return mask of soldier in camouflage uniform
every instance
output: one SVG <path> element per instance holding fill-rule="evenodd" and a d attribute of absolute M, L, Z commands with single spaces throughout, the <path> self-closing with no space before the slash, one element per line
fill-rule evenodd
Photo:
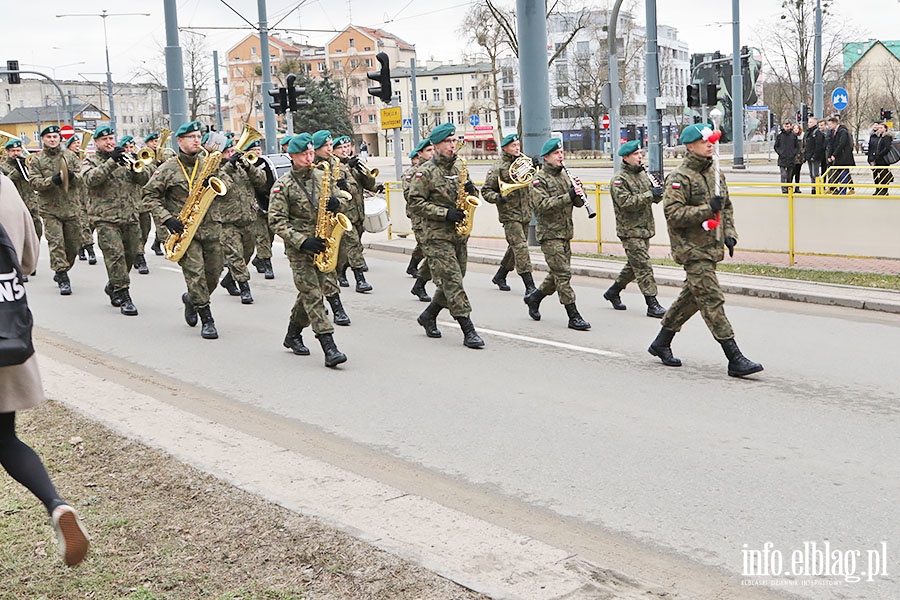
<path fill-rule="evenodd" d="M 133 260 L 133 265 L 139 274 L 149 274 L 149 268 L 144 257 L 144 249 L 150 232 L 151 218 L 150 212 L 144 209 L 142 198 L 142 189 L 143 185 L 131 180 L 127 185 L 131 188 L 129 195 L 135 207 L 135 213 L 137 214 L 141 233 L 140 242 Z M 138 161 L 136 144 L 132 136 L 126 135 L 119 140 L 118 146 L 122 147 L 131 160 Z M 142 171 L 154 172 L 157 164 L 155 160 L 143 166 Z"/>
<path fill-rule="evenodd" d="M 131 298 L 129 289 L 130 283 L 129 272 L 140 244 L 141 234 L 134 198 L 134 186 L 146 184 L 149 179 L 147 171 L 136 173 L 125 160 L 125 148 L 115 145 L 115 134 L 111 128 L 104 126 L 97 129 L 94 134 L 97 151 L 86 158 L 82 166 L 82 178 L 86 186 L 93 217 L 109 280 L 104 289 L 114 307 L 119 307 L 122 314 L 131 316 L 139 314 Z"/>
<path fill-rule="evenodd" d="M 219 211 L 222 217 L 222 244 L 227 272 L 220 284 L 233 296 L 240 296 L 242 304 L 253 304 L 253 299 L 249 284 L 250 276 L 247 265 L 254 252 L 255 242 L 253 226 L 255 219 L 256 192 L 265 190 L 266 176 L 261 170 L 247 162 L 242 153 L 236 151 L 230 140 L 222 156 L 227 160 L 221 170 L 230 183 L 227 193 L 219 199 Z"/>
<path fill-rule="evenodd" d="M 665 212 L 674 260 L 685 267 L 686 278 L 680 294 L 663 317 L 660 332 L 647 351 L 660 358 L 665 365 L 677 367 L 683 363 L 671 353 L 671 340 L 692 315 L 699 311 L 715 339 L 721 344 L 728 359 L 728 375 L 739 377 L 762 371 L 763 367 L 743 356 L 735 341 L 733 330 L 724 310 L 724 297 L 716 276 L 716 264 L 724 258 L 723 242 L 732 257 L 738 237 L 734 225 L 733 210 L 724 176 L 713 165 L 714 143 L 720 135 L 707 124 L 689 125 L 681 134 L 680 143 L 685 144 L 687 152 L 682 164 L 667 177 L 664 195 Z"/>
<path fill-rule="evenodd" d="M 574 232 L 572 215 L 574 206 L 584 207 L 583 192 L 580 179 L 570 180 L 562 168 L 564 156 L 561 139 L 552 138 L 543 144 L 541 151 L 543 166 L 533 181 L 534 207 L 537 224 L 536 231 L 549 271 L 539 288 L 524 298 L 531 318 L 541 320 L 539 306 L 544 297 L 558 291 L 560 303 L 564 305 L 569 318 L 568 327 L 580 331 L 588 330 L 592 326 L 582 318 L 577 309 L 575 293 L 571 285 L 571 242 Z"/>
<path fill-rule="evenodd" d="M 74 195 L 81 207 L 83 219 L 82 226 L 82 246 L 79 250 L 78 255 L 78 259 L 82 261 L 88 260 L 90 265 L 97 265 L 97 260 L 95 255 L 93 246 L 94 242 L 93 238 L 94 228 L 93 220 L 91 214 L 89 193 L 81 186 L 77 186 L 73 191 Z M 79 162 L 82 162 L 81 143 L 81 137 L 77 135 L 73 135 L 68 139 L 64 143 L 65 148 L 74 153 L 79 157 Z"/>
<path fill-rule="evenodd" d="M 407 273 L 415 277 L 416 281 L 410 292 L 423 302 L 431 302 L 431 297 L 426 293 L 425 285 L 431 278 L 431 273 L 426 259 L 420 270 L 418 267 L 419 263 L 425 257 L 420 240 L 421 234 L 421 224 L 419 219 L 415 218 L 409 208 L 409 191 L 411 181 L 418 169 L 418 165 L 432 159 L 434 152 L 434 147 L 429 138 L 424 138 L 410 154 L 412 165 L 404 172 L 402 182 L 403 193 L 406 205 L 406 214 L 410 220 L 412 229 L 417 242 L 407 269 Z"/>
<path fill-rule="evenodd" d="M 333 336 L 333 327 L 327 318 L 322 298 L 326 275 L 315 266 L 315 255 L 325 250 L 326 240 L 316 235 L 323 171 L 313 167 L 314 154 L 312 136 L 306 132 L 292 137 L 288 148 L 293 165 L 291 171 L 278 179 L 272 187 L 269 206 L 269 218 L 273 229 L 284 241 L 285 248 L 293 273 L 294 283 L 298 293 L 291 315 L 283 345 L 298 355 L 309 355 L 310 351 L 303 343 L 301 332 L 304 327 L 311 326 L 325 354 L 325 365 L 331 368 L 347 361 L 347 357 L 337 349 Z M 335 212 L 340 208 L 340 201 L 332 195 L 326 201 L 328 211 Z"/>
<path fill-rule="evenodd" d="M 192 190 L 207 183 L 198 179 L 198 174 L 203 171 L 204 158 L 200 155 L 201 123 L 194 121 L 181 125 L 175 133 L 179 149 L 178 155 L 167 160 L 156 170 L 143 190 L 144 205 L 152 213 L 157 226 L 164 226 L 172 233 L 184 233 L 184 225 L 178 217 Z M 223 255 L 220 241 L 221 225 L 215 218 L 216 201 L 214 200 L 207 214 L 199 226 L 193 239 L 179 262 L 188 290 L 182 296 L 185 322 L 192 327 L 196 326 L 199 317 L 202 322 L 201 335 L 204 339 L 217 339 L 218 335 L 210 305 L 210 294 L 216 289 L 223 267 Z"/>
<path fill-rule="evenodd" d="M 334 154 L 341 162 L 341 179 L 345 181 L 347 189 L 351 196 L 346 205 L 347 212 L 344 213 L 353 225 L 353 230 L 344 234 L 340 245 L 338 262 L 339 284 L 343 287 L 349 286 L 346 277 L 346 270 L 348 266 L 352 269 L 356 280 L 356 291 L 362 293 L 371 291 L 372 287 L 366 280 L 364 274 L 367 268 L 363 254 L 364 250 L 360 240 L 364 232 L 365 208 L 364 190 L 375 192 L 384 187 L 377 184 L 375 178 L 364 172 L 359 157 L 351 156 L 351 140 L 349 136 L 341 136 L 334 141 Z"/>
<path fill-rule="evenodd" d="M 484 200 L 497 206 L 499 219 L 503 227 L 508 245 L 499 268 L 491 281 L 503 291 L 511 291 L 506 281 L 506 275 L 515 268 L 525 286 L 525 295 L 532 293 L 535 289 L 527 240 L 529 227 L 532 216 L 532 185 L 517 189 L 504 196 L 500 193 L 500 182 L 511 183 L 509 172 L 511 164 L 520 156 L 520 143 L 518 134 L 509 134 L 501 142 L 502 153 L 500 158 L 494 162 L 487 175 L 482 191 Z"/>
<path fill-rule="evenodd" d="M 433 158 L 419 166 L 410 183 L 409 196 L 409 209 L 413 216 L 420 221 L 421 231 L 420 240 L 437 287 L 432 301 L 416 321 L 424 327 L 427 337 L 440 338 L 441 333 L 436 324 L 437 315 L 444 308 L 449 308 L 450 314 L 459 323 L 464 335 L 464 346 L 471 348 L 483 348 L 484 342 L 477 333 L 470 318 L 471 307 L 463 285 L 467 262 L 467 244 L 469 236 L 456 233 L 456 225 L 465 218 L 465 211 L 458 207 L 460 162 L 455 152 L 455 127 L 449 123 L 444 123 L 432 130 L 430 138 L 435 150 Z M 463 182 L 466 195 L 477 195 L 477 190 L 471 180 Z"/>
<path fill-rule="evenodd" d="M 16 138 L 7 142 L 5 146 L 6 156 L 0 159 L 0 170 L 12 180 L 30 213 L 39 240 L 42 236 L 43 230 L 38 203 L 38 199 L 30 182 L 24 178 L 23 173 L 28 171 L 21 141 Z"/>
<path fill-rule="evenodd" d="M 143 210 L 142 191 L 138 196 L 140 210 L 139 215 L 142 237 L 141 249 L 145 246 L 149 238 L 149 234 L 152 223 L 152 216 L 150 212 Z M 144 138 L 145 147 L 151 150 L 155 156 L 161 156 L 157 151 L 159 147 L 160 139 L 160 134 L 157 132 L 152 132 Z M 164 255 L 162 245 L 165 233 L 158 228 L 154 228 L 154 239 L 151 248 L 158 257 Z M 164 155 L 162 160 L 156 160 L 146 167 L 152 172 L 157 168 L 165 161 L 166 157 Z M 172 153 L 169 148 L 165 152 Z"/>
<path fill-rule="evenodd" d="M 30 172 L 30 180 L 39 197 L 40 212 L 44 221 L 44 229 L 50 251 L 50 265 L 55 274 L 53 279 L 58 284 L 61 295 L 70 295 L 72 290 L 68 272 L 74 264 L 77 254 L 83 243 L 83 211 L 78 199 L 78 187 L 81 183 L 80 176 L 80 161 L 77 155 L 61 147 L 60 141 L 59 126 L 52 125 L 43 129 L 41 133 L 43 151 L 31 161 Z M 61 160 L 65 160 L 68 172 L 69 188 L 68 192 L 64 190 L 60 166 Z"/>
<path fill-rule="evenodd" d="M 653 274 L 649 253 L 649 240 L 656 234 L 652 205 L 662 199 L 663 187 L 652 182 L 642 164 L 643 157 L 638 141 L 630 141 L 620 147 L 618 155 L 624 158 L 622 166 L 614 175 L 609 186 L 617 223 L 617 234 L 622 242 L 627 258 L 626 264 L 613 284 L 603 295 L 616 310 L 625 310 L 626 306 L 621 302 L 620 293 L 632 281 L 637 280 L 639 287 L 645 298 L 648 317 L 661 318 L 666 310 L 657 302 L 657 287 Z"/>

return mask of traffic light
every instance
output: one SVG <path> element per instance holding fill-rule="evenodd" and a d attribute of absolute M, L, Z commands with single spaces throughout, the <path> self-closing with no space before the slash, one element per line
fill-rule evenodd
<path fill-rule="evenodd" d="M 687 107 L 695 107 L 700 106 L 700 100 L 699 93 L 700 91 L 699 84 L 690 84 L 686 86 L 687 100 Z"/>
<path fill-rule="evenodd" d="M 294 85 L 296 77 L 293 73 L 287 76 L 287 106 L 292 111 L 296 110 L 301 106 L 312 104 L 312 99 L 306 96 L 306 87 L 295 87 Z"/>
<path fill-rule="evenodd" d="M 771 112 L 769 114 L 769 130 L 771 131 L 775 129 L 776 127 L 776 117 L 775 113 Z"/>
<path fill-rule="evenodd" d="M 266 92 L 270 95 L 274 101 L 269 103 L 269 106 L 274 110 L 276 114 L 284 114 L 288 108 L 287 91 L 285 87 L 269 90 Z"/>
<path fill-rule="evenodd" d="M 719 86 L 714 83 L 707 83 L 706 86 L 706 105 L 711 107 L 717 105 L 718 101 L 718 96 Z"/>
<path fill-rule="evenodd" d="M 379 83 L 381 85 L 368 87 L 368 94 L 379 98 L 385 103 L 390 104 L 392 99 L 392 91 L 389 61 L 389 57 L 383 52 L 379 52 L 375 57 L 381 65 L 380 71 L 367 72 L 367 78 Z"/>
<path fill-rule="evenodd" d="M 892 118 L 892 110 L 887 110 L 883 108 L 880 111 L 880 120 L 883 121 L 890 121 Z"/>
<path fill-rule="evenodd" d="M 806 104 L 801 104 L 801 117 L 799 121 L 801 127 L 805 127 L 807 122 L 811 115 L 810 106 Z"/>
<path fill-rule="evenodd" d="M 7 70 L 11 72 L 7 74 L 9 84 L 20 84 L 21 82 L 19 72 L 19 60 L 7 60 Z"/>

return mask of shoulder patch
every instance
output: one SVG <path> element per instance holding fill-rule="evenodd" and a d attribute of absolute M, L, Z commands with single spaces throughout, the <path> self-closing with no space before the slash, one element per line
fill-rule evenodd
<path fill-rule="evenodd" d="M 281 191 L 280 187 L 276 187 L 278 186 L 274 187 L 273 186 L 272 191 L 271 189 L 272 193 L 278 193 Z"/>
<path fill-rule="evenodd" d="M 417 172 L 416 171 L 415 176 L 417 179 L 422 177 L 423 175 L 423 173 L 421 172 Z"/>
<path fill-rule="evenodd" d="M 535 178 L 533 181 L 533 185 L 536 186 L 540 184 L 541 184 L 541 180 L 539 178 Z"/>
<path fill-rule="evenodd" d="M 405 178 L 406 181 L 410 181 L 412 177 L 411 175 L 406 175 Z"/>
<path fill-rule="evenodd" d="M 622 183 L 623 182 L 619 179 L 617 179 L 613 181 L 614 185 L 621 185 Z"/>
<path fill-rule="evenodd" d="M 491 169 L 487 172 L 487 176 L 490 176 L 492 173 L 492 169 Z"/>
<path fill-rule="evenodd" d="M 681 187 L 681 183 L 677 181 L 674 181 L 671 185 L 672 189 L 680 189 Z"/>
<path fill-rule="evenodd" d="M 160 172 L 159 168 L 154 171 L 154 175 L 158 175 Z"/>

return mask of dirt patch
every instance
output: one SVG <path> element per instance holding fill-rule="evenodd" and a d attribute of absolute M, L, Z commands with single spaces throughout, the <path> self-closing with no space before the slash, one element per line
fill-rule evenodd
<path fill-rule="evenodd" d="M 71 571 L 62 565 L 45 510 L 29 492 L 1 471 L 0 481 L 0 599 L 131 599 L 140 600 L 213 598 L 232 599 L 321 599 L 462 600 L 486 598 L 417 566 L 368 545 L 348 535 L 266 501 L 183 464 L 164 453 L 124 438 L 52 401 L 38 408 L 17 414 L 18 435 L 40 454 L 61 495 L 76 507 L 92 539 L 91 553 L 83 564 Z"/>

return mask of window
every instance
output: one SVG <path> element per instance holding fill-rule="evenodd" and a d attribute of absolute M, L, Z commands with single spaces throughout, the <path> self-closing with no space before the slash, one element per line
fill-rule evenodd
<path fill-rule="evenodd" d="M 460 101 L 465 99 L 464 98 L 464 92 L 463 87 L 457 87 L 455 88 L 456 96 L 456 100 Z"/>
<path fill-rule="evenodd" d="M 446 120 L 449 124 L 454 122 L 454 114 L 451 110 L 446 113 Z"/>
<path fill-rule="evenodd" d="M 423 129 L 427 129 L 428 125 L 428 114 L 424 114 L 420 116 L 421 126 Z"/>
<path fill-rule="evenodd" d="M 372 113 L 368 115 L 368 123 L 371 124 L 375 124 L 376 122 L 376 115 L 373 113 Z"/>
<path fill-rule="evenodd" d="M 367 47 L 369 46 L 365 47 L 364 46 L 364 51 L 371 51 L 371 47 Z"/>
<path fill-rule="evenodd" d="M 514 110 L 503 110 L 503 120 L 504 118 L 503 127 L 506 128 L 514 128 L 517 126 L 516 119 L 516 114 Z"/>
<path fill-rule="evenodd" d="M 502 84 L 507 85 L 513 85 L 514 81 L 513 67 L 502 67 L 501 72 Z"/>
<path fill-rule="evenodd" d="M 355 47 L 355 42 L 354 38 L 350 38 L 349 41 L 349 47 Z"/>
<path fill-rule="evenodd" d="M 376 98 L 373 96 L 369 95 L 368 97 L 367 95 L 367 104 L 372 105 L 376 104 L 375 103 Z"/>
<path fill-rule="evenodd" d="M 432 90 L 432 99 L 436 102 L 440 102 L 441 98 L 439 89 L 436 88 Z"/>
<path fill-rule="evenodd" d="M 365 64 L 366 68 L 370 68 L 373 66 L 373 62 L 371 58 L 366 58 L 365 60 Z"/>
<path fill-rule="evenodd" d="M 490 99 L 492 96 L 491 89 L 487 88 L 483 90 L 482 95 L 484 99 Z"/>
<path fill-rule="evenodd" d="M 515 102 L 515 90 L 511 89 L 504 89 L 503 92 L 503 106 L 514 106 Z"/>
<path fill-rule="evenodd" d="M 252 47 L 251 46 L 250 51 L 251 56 L 256 56 L 257 54 L 257 49 L 256 47 Z"/>
<path fill-rule="evenodd" d="M 556 71 L 556 79 L 558 83 L 567 83 L 569 78 L 568 77 L 568 70 L 567 65 L 562 64 L 561 66 L 558 63 Z"/>
<path fill-rule="evenodd" d="M 441 124 L 441 114 L 439 113 L 435 113 L 434 118 L 434 125 L 437 126 Z"/>
<path fill-rule="evenodd" d="M 483 121 L 488 124 L 492 124 L 492 112 L 488 111 L 485 114 Z"/>
<path fill-rule="evenodd" d="M 359 66 L 359 60 L 355 58 L 351 58 L 349 62 L 349 65 L 351 69 L 357 69 Z"/>
<path fill-rule="evenodd" d="M 264 129 L 264 121 L 260 119 L 257 122 L 257 129 L 262 130 Z"/>
<path fill-rule="evenodd" d="M 457 111 L 456 114 L 456 124 L 459 125 L 463 125 L 465 122 L 465 115 L 463 111 Z"/>
<path fill-rule="evenodd" d="M 447 101 L 452 101 L 453 99 L 453 88 L 449 87 L 445 89 L 445 97 Z"/>
<path fill-rule="evenodd" d="M 567 47 L 563 47 L 563 43 L 556 43 L 553 51 L 558 51 L 560 52 L 556 60 L 560 61 L 566 61 L 566 53 Z M 560 47 L 562 50 L 560 51 Z"/>
<path fill-rule="evenodd" d="M 427 102 L 427 98 L 428 94 L 426 89 L 420 89 L 419 91 L 420 97 L 420 101 L 425 102 Z"/>
<path fill-rule="evenodd" d="M 354 106 L 360 106 L 361 104 L 361 98 L 358 96 L 353 96 L 351 99 L 351 105 Z"/>
<path fill-rule="evenodd" d="M 362 124 L 362 120 L 361 115 L 357 115 L 359 114 L 353 116 L 353 120 L 354 124 L 358 124 L 356 125 Z"/>
<path fill-rule="evenodd" d="M 332 69 L 336 71 L 340 71 L 343 70 L 343 64 L 341 60 L 334 60 L 332 63 Z"/>
<path fill-rule="evenodd" d="M 317 71 L 320 72 L 324 72 L 325 70 L 325 66 L 326 66 L 324 62 L 318 62 L 317 65 Z"/>
<path fill-rule="evenodd" d="M 580 57 L 586 57 L 590 54 L 589 41 L 578 41 L 576 44 L 576 54 Z"/>
<path fill-rule="evenodd" d="M 478 90 L 477 86 L 471 86 L 470 91 L 470 99 L 475 100 L 478 98 Z"/>

